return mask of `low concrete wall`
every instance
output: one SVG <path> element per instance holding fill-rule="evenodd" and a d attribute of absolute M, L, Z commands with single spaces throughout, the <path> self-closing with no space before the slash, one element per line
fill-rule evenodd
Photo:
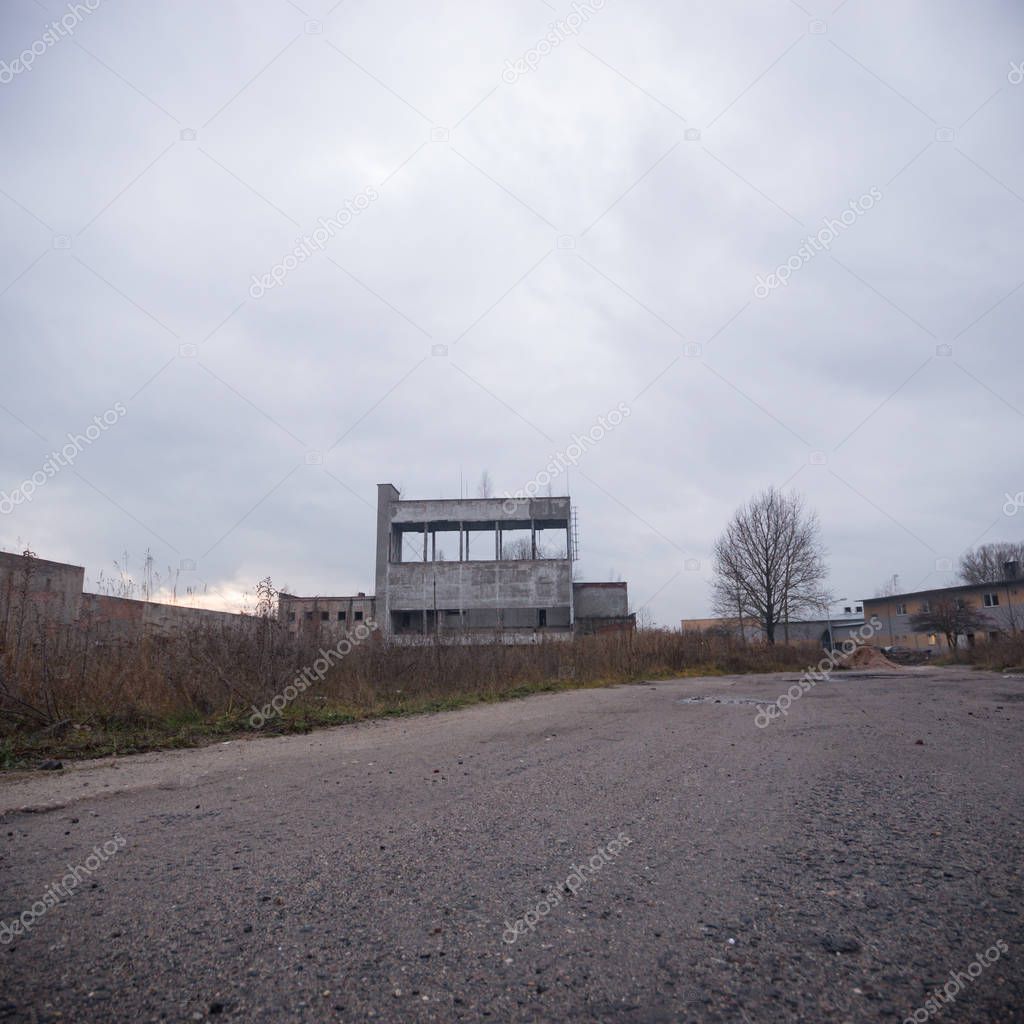
<path fill-rule="evenodd" d="M 164 604 L 98 594 L 83 594 L 79 623 L 82 628 L 105 636 L 126 638 L 143 634 L 166 636 L 192 629 L 238 629 L 256 620 L 251 616 L 185 606 Z"/>

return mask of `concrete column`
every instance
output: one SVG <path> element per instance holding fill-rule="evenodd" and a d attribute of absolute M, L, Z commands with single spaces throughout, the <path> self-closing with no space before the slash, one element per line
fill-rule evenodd
<path fill-rule="evenodd" d="M 536 535 L 536 530 L 535 521 L 531 516 L 531 559 L 535 560 L 537 558 Z"/>
<path fill-rule="evenodd" d="M 401 495 L 391 484 L 378 484 L 376 566 L 376 594 L 378 619 L 385 634 L 391 633 L 389 588 L 389 563 L 395 560 L 392 537 L 393 533 L 393 523 L 392 510 Z"/>
<path fill-rule="evenodd" d="M 497 561 L 501 560 L 501 525 L 499 521 L 495 521 L 495 560 Z"/>
<path fill-rule="evenodd" d="M 428 525 L 425 521 L 423 524 L 423 562 L 427 562 L 428 542 Z"/>

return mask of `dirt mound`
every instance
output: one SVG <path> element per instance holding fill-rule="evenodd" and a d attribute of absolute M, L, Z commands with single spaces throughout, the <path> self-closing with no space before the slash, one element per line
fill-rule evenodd
<path fill-rule="evenodd" d="M 878 647 L 863 645 L 841 659 L 840 666 L 845 667 L 898 669 L 902 667 L 885 656 Z"/>

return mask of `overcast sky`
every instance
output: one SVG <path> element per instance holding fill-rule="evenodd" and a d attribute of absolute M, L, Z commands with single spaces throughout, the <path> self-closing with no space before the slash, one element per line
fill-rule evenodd
<path fill-rule="evenodd" d="M 0 506 L 0 547 L 84 565 L 93 581 L 126 551 L 136 573 L 148 548 L 160 572 L 233 601 L 265 575 L 299 593 L 373 592 L 376 483 L 391 480 L 407 498 L 459 496 L 460 474 L 472 495 L 485 468 L 498 494 L 518 491 L 620 402 L 630 414 L 580 458 L 568 481 L 579 515 L 581 578 L 629 580 L 631 603 L 667 625 L 709 612 L 710 546 L 735 507 L 770 483 L 800 490 L 820 515 L 837 597 L 868 597 L 895 572 L 904 590 L 948 583 L 960 552 L 982 541 L 1024 538 L 1024 518 L 1006 500 L 1024 489 L 1024 385 L 1020 327 L 1024 306 L 1024 10 L 1015 2 L 580 0 L 496 2 L 91 0 L 75 14 L 53 0 L 3 0 L 0 20 L 0 117 L 7 156 L 0 167 L 0 490 L 11 496 L 59 447 L 106 413 L 110 423 L 17 507 Z M 331 216 L 337 219 L 321 251 L 306 240 Z M 292 268 L 283 263 L 298 245 L 312 254 Z"/>

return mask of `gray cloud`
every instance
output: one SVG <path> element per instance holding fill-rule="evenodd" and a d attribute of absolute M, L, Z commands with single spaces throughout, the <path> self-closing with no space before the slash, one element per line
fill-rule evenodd
<path fill-rule="evenodd" d="M 1024 54 L 1017 6 L 868 2 L 686 5 L 611 1 L 513 85 L 501 73 L 572 9 L 560 0 L 521 5 L 313 3 L 131 5 L 107 0 L 0 90 L 0 117 L 11 154 L 0 172 L 0 314 L 5 340 L 0 389 L 0 490 L 10 490 L 39 468 L 51 448 L 120 400 L 128 415 L 14 513 L 0 518 L 0 545 L 87 564 L 91 577 L 128 549 L 137 567 L 149 547 L 159 567 L 197 561 L 180 579 L 232 593 L 264 575 L 311 592 L 372 590 L 375 483 L 391 479 L 412 496 L 449 496 L 488 468 L 498 491 L 521 489 L 560 450 L 621 400 L 632 412 L 569 476 L 580 517 L 583 576 L 621 575 L 663 623 L 706 611 L 709 548 L 728 514 L 756 488 L 789 482 L 820 511 L 838 594 L 864 596 L 895 571 L 908 586 L 948 579 L 941 562 L 980 540 L 1021 538 L 1024 518 L 1002 515 L 1003 494 L 1024 488 L 1019 448 L 1024 402 L 1017 328 L 1024 300 L 1021 86 L 1007 78 Z M 803 240 L 875 186 L 884 198 L 763 300 L 754 285 L 799 250 Z M 365 189 L 380 195 L 275 287 L 253 299 L 249 286 Z M 2 60 L 14 61 L 66 7 L 19 0 L 0 13 Z"/>

